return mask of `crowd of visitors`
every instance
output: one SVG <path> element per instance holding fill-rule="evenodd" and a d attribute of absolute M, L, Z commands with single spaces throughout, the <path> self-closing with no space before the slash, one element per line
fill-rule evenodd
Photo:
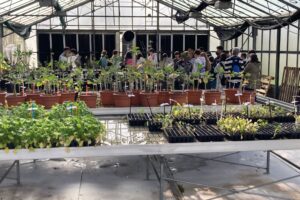
<path fill-rule="evenodd" d="M 218 46 L 215 53 L 217 57 L 213 57 L 212 52 L 207 52 L 202 48 L 194 50 L 190 48 L 186 51 L 182 52 L 176 51 L 174 54 L 173 59 L 166 53 L 162 53 L 160 57 L 152 48 L 148 50 L 148 56 L 144 57 L 142 53 L 134 53 L 130 50 L 127 51 L 123 59 L 120 55 L 120 52 L 113 50 L 111 58 L 109 58 L 106 50 L 102 50 L 98 65 L 103 69 L 107 69 L 111 66 L 116 66 L 124 69 L 127 66 L 135 66 L 141 70 L 146 62 L 151 63 L 153 67 L 160 68 L 173 66 L 174 70 L 178 70 L 191 76 L 194 73 L 207 74 L 209 73 L 211 77 L 208 86 L 211 89 L 220 89 L 224 87 L 239 87 L 242 82 L 244 76 L 247 74 L 248 78 L 247 79 L 248 83 L 245 89 L 251 90 L 255 90 L 261 74 L 261 64 L 254 50 L 247 52 L 241 52 L 240 48 L 236 47 L 227 52 L 222 46 Z M 59 59 L 70 63 L 73 67 L 80 66 L 80 62 L 81 58 L 75 49 L 65 48 Z M 203 84 L 199 84 L 200 89 L 204 87 Z M 175 84 L 180 86 L 180 83 Z"/>

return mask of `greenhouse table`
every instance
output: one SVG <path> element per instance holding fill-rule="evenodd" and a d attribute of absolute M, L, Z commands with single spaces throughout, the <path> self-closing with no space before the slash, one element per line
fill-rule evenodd
<path fill-rule="evenodd" d="M 148 160 L 149 156 L 159 155 L 161 158 L 165 155 L 188 154 L 215 153 L 240 152 L 247 151 L 267 151 L 267 164 L 265 169 L 269 172 L 270 162 L 270 151 L 275 150 L 293 150 L 300 149 L 300 140 L 266 140 L 244 141 L 231 142 L 233 141 L 200 143 L 201 142 L 171 144 L 167 143 L 155 144 L 147 144 L 105 145 L 94 147 L 69 147 L 42 149 L 35 149 L 33 152 L 26 149 L 22 149 L 15 151 L 11 150 L 7 152 L 3 150 L 0 151 L 0 161 L 14 161 L 7 171 L 0 179 L 0 184 L 5 178 L 15 165 L 17 170 L 17 175 L 16 179 L 18 184 L 20 184 L 20 173 L 19 160 L 26 160 L 48 159 L 63 158 L 83 158 L 90 157 L 113 156 L 147 156 L 147 177 L 149 177 L 149 167 Z M 163 183 L 164 181 L 183 182 L 181 181 L 166 177 L 164 177 L 164 162 L 159 158 L 160 170 L 155 171 L 160 184 L 160 199 L 163 200 L 163 190 L 164 192 Z M 231 193 L 247 192 L 248 191 L 228 190 Z M 290 177 L 290 179 L 296 177 Z M 282 181 L 288 179 L 283 179 Z"/>

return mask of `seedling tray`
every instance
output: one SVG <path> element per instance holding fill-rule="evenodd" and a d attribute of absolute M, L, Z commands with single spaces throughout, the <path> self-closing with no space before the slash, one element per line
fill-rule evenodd
<path fill-rule="evenodd" d="M 182 122 L 193 125 L 199 125 L 201 123 L 202 119 L 198 117 L 193 117 L 191 118 L 174 118 L 174 120 L 172 121 L 177 122 Z"/>
<path fill-rule="evenodd" d="M 281 126 L 283 127 L 283 132 L 287 135 L 285 136 L 289 139 L 300 139 L 300 130 L 298 127 L 297 129 L 294 123 L 285 123 Z"/>
<path fill-rule="evenodd" d="M 161 122 L 157 122 L 153 120 L 149 120 L 151 121 L 148 121 L 148 126 L 149 132 L 161 132 L 162 130 L 162 124 Z"/>
<path fill-rule="evenodd" d="M 216 125 L 219 118 L 220 118 L 220 116 L 218 113 L 218 120 L 217 118 L 216 113 L 212 113 L 208 112 L 206 113 L 205 114 L 204 112 L 203 117 L 207 125 Z"/>
<path fill-rule="evenodd" d="M 272 119 L 276 122 L 283 123 L 288 123 L 286 122 L 291 123 L 295 122 L 295 120 L 294 116 L 276 116 Z"/>
<path fill-rule="evenodd" d="M 136 113 L 132 114 L 128 114 L 127 116 L 128 122 L 130 126 L 145 126 L 147 121 L 150 119 L 150 114 L 144 113 Z"/>
<path fill-rule="evenodd" d="M 249 133 L 243 134 L 243 136 L 240 135 L 242 134 L 236 133 L 237 134 L 232 134 L 226 133 L 226 137 L 228 140 L 235 141 L 250 140 L 255 140 L 255 135 L 257 134 Z"/>
<path fill-rule="evenodd" d="M 221 141 L 224 141 L 225 135 L 219 130 L 213 126 L 209 125 L 201 125 L 197 126 L 193 126 L 194 130 L 194 133 L 197 140 L 201 142 Z"/>
<path fill-rule="evenodd" d="M 164 134 L 169 143 L 188 143 L 195 142 L 195 137 L 191 130 L 180 128 L 176 126 L 173 126 L 175 127 L 165 129 L 164 132 Z"/>
<path fill-rule="evenodd" d="M 287 133 L 282 130 L 280 132 L 276 133 L 275 128 L 272 124 L 268 124 L 268 125 L 262 128 L 260 128 L 255 136 L 257 139 L 262 140 L 281 139 L 284 138 L 287 136 Z"/>
<path fill-rule="evenodd" d="M 267 121 L 268 123 L 272 123 L 274 120 L 274 118 L 270 117 L 261 118 L 259 117 L 251 117 L 250 115 L 249 119 L 253 121 L 251 122 L 257 122 L 259 120 Z"/>

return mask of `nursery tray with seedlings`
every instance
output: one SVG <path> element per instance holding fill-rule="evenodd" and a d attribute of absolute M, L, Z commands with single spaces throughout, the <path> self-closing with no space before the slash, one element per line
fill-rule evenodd
<path fill-rule="evenodd" d="M 202 118 L 197 116 L 195 117 L 192 116 L 191 118 L 185 117 L 178 117 L 173 119 L 175 120 L 172 120 L 176 123 L 177 122 L 181 122 L 194 125 L 199 125 L 202 121 L 203 119 Z"/>
<path fill-rule="evenodd" d="M 255 140 L 255 136 L 259 128 L 259 127 L 258 123 L 254 122 L 254 123 L 250 120 L 237 117 L 228 116 L 219 120 L 217 124 L 219 129 L 223 132 L 225 133 L 227 139 L 230 140 L 234 141 L 247 140 Z"/>
<path fill-rule="evenodd" d="M 197 125 L 201 123 L 201 121 L 203 121 L 202 117 L 202 113 L 201 109 L 192 107 L 191 105 L 187 105 L 187 107 L 183 106 L 179 106 L 173 107 L 171 114 L 172 114 L 173 121 L 174 123 L 181 122 L 194 125 Z"/>
<path fill-rule="evenodd" d="M 86 146 L 91 146 L 100 145 L 101 140 L 106 133 L 105 126 L 96 118 L 91 114 L 86 105 L 82 102 L 73 102 L 54 106 L 51 110 L 47 111 L 41 106 L 34 103 L 28 103 L 9 109 L 2 109 L 0 117 L 0 144 L 0 149 L 27 149 L 44 148 Z"/>
<path fill-rule="evenodd" d="M 285 112 L 287 111 L 282 108 L 277 106 L 272 109 L 272 114 L 274 122 L 284 123 L 287 122 L 295 122 L 295 118 L 293 114 L 294 113 Z"/>
<path fill-rule="evenodd" d="M 149 121 L 151 117 L 151 114 L 145 113 L 131 113 L 133 114 L 128 114 L 127 116 L 128 122 L 130 126 L 145 126 L 148 120 Z"/>
<path fill-rule="evenodd" d="M 285 134 L 285 138 L 286 137 L 289 139 L 300 139 L 300 128 L 295 125 L 295 123 L 283 123 L 282 125 L 282 129 Z"/>
<path fill-rule="evenodd" d="M 198 126 L 193 126 L 193 129 L 196 139 L 201 142 L 222 141 L 224 141 L 225 135 L 218 129 L 213 126 L 209 125 L 196 125 Z"/>
<path fill-rule="evenodd" d="M 164 129 L 164 134 L 169 143 L 188 143 L 195 142 L 195 136 L 191 128 L 184 127 L 181 125 L 175 125 L 172 127 Z"/>
<path fill-rule="evenodd" d="M 150 120 L 149 122 L 148 120 L 148 126 L 149 132 L 161 132 L 162 130 L 163 125 L 162 122 L 154 120 Z"/>
<path fill-rule="evenodd" d="M 203 113 L 203 119 L 206 123 L 208 125 L 216 125 L 218 120 L 221 117 L 219 113 L 215 114 L 217 113 L 210 112 L 207 112 Z"/>
<path fill-rule="evenodd" d="M 255 136 L 257 139 L 262 140 L 280 139 L 287 137 L 288 133 L 284 131 L 282 124 L 266 124 L 262 126 L 261 126 Z"/>

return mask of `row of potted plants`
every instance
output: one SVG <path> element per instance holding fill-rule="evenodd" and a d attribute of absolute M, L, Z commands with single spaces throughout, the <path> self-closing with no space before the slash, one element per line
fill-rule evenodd
<path fill-rule="evenodd" d="M 25 103 L 11 109 L 3 108 L 0 109 L 0 149 L 15 149 L 15 150 L 24 148 L 28 149 L 41 148 L 62 147 L 99 145 L 106 132 L 103 124 L 89 112 L 84 102 L 68 103 L 54 106 L 50 111 L 46 111 L 43 107 L 32 102 L 30 103 Z"/>

